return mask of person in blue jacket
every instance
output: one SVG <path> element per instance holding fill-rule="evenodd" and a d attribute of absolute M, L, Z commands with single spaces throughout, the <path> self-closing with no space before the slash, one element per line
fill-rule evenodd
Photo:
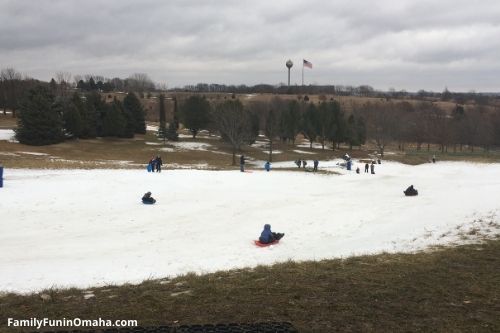
<path fill-rule="evenodd" d="M 275 233 L 271 231 L 271 226 L 270 224 L 266 224 L 264 225 L 264 229 L 262 232 L 260 238 L 259 236 L 259 241 L 264 244 L 267 244 L 280 239 L 284 236 L 284 233 Z"/>
<path fill-rule="evenodd" d="M 266 161 L 265 165 L 264 166 L 265 170 L 268 172 L 270 171 L 271 167 L 271 165 L 269 161 Z"/>

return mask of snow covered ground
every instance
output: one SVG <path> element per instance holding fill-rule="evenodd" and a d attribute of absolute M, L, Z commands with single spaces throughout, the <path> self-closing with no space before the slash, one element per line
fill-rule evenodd
<path fill-rule="evenodd" d="M 199 273 L 285 261 L 331 258 L 388 251 L 413 251 L 433 245 L 460 242 L 460 233 L 467 233 L 473 228 L 492 234 L 498 231 L 500 211 L 500 164 L 442 163 L 413 166 L 385 162 L 376 166 L 376 175 L 343 171 L 341 175 L 325 175 L 308 172 L 281 171 L 241 173 L 237 171 L 170 170 L 159 174 L 133 170 L 4 170 L 4 188 L 0 188 L 0 291 L 30 292 L 50 287 L 83 287 L 130 282 L 135 283 L 151 277 L 173 276 L 189 272 Z M 274 231 L 287 233 L 278 246 L 259 248 L 253 244 L 265 223 L 271 223 Z M 143 205 L 139 200 L 145 191 L 151 191 L 158 201 L 156 205 Z M 402 191 L 412 183 L 421 192 L 418 197 L 404 198 Z"/>
<path fill-rule="evenodd" d="M 14 130 L 10 129 L 0 129 L 0 140 L 8 141 L 13 142 L 17 142 L 15 139 L 15 134 Z"/>

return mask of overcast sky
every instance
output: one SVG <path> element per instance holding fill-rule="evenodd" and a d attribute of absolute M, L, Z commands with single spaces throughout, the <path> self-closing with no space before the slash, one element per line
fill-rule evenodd
<path fill-rule="evenodd" d="M 198 82 L 253 85 L 259 83 L 278 84 L 287 80 L 286 59 L 294 61 L 291 76 L 292 84 L 301 84 L 302 58 L 313 63 L 313 69 L 305 69 L 305 84 L 371 85 L 376 88 L 415 91 L 420 89 L 442 91 L 446 85 L 451 91 L 500 91 L 500 0 L 398 0 L 361 1 L 240 0 L 104 0 L 0 0 L 0 68 L 12 67 L 32 77 L 48 80 L 59 70 L 75 74 L 98 74 L 108 77 L 127 77 L 133 73 L 147 73 L 154 81 L 166 83 L 169 88 Z"/>

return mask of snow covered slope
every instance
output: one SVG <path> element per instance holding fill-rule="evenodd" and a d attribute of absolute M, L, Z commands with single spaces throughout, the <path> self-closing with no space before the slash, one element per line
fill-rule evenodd
<path fill-rule="evenodd" d="M 387 162 L 376 166 L 376 175 L 343 171 L 343 175 L 321 175 L 310 172 L 258 171 L 247 173 L 224 171 L 168 170 L 159 174 L 136 170 L 4 170 L 4 187 L 0 191 L 0 291 L 30 292 L 50 287 L 89 286 L 113 283 L 138 282 L 146 278 L 178 275 L 192 271 L 201 273 L 282 261 L 330 258 L 387 251 L 413 251 L 435 244 L 445 244 L 459 240 L 457 233 L 474 227 L 495 232 L 488 222 L 499 223 L 500 207 L 500 164 L 444 163 L 410 166 Z M 265 223 L 270 223 L 274 231 L 287 233 L 279 245 L 268 248 L 258 248 L 253 243 Z M 158 202 L 152 206 L 143 205 L 139 199 L 147 191 L 151 191 Z M 408 198 L 401 192 L 412 183 L 419 190 L 420 196 Z"/>

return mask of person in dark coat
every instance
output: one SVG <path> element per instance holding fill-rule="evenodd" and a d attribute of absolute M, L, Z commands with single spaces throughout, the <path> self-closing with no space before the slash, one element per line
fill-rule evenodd
<path fill-rule="evenodd" d="M 307 162 L 306 160 L 302 160 L 302 165 L 304 169 L 306 168 Z"/>
<path fill-rule="evenodd" d="M 409 186 L 404 192 L 404 194 L 407 196 L 414 196 L 418 195 L 418 191 L 413 187 L 413 185 Z"/>
<path fill-rule="evenodd" d="M 270 171 L 271 167 L 271 165 L 269 161 L 266 161 L 265 165 L 264 166 L 265 170 L 268 172 Z"/>
<path fill-rule="evenodd" d="M 299 169 L 301 166 L 302 161 L 299 159 L 295 161 L 295 163 L 298 167 Z"/>
<path fill-rule="evenodd" d="M 436 162 L 436 158 L 434 154 L 432 158 L 432 163 L 435 163 Z"/>
<path fill-rule="evenodd" d="M 267 244 L 280 239 L 284 236 L 284 233 L 275 233 L 271 231 L 271 226 L 270 224 L 266 224 L 264 225 L 264 229 L 262 232 L 260 238 L 259 236 L 259 241 L 264 244 Z"/>
<path fill-rule="evenodd" d="M 240 158 L 240 171 L 243 172 L 244 172 L 245 163 L 245 159 L 244 155 L 241 155 Z"/>
<path fill-rule="evenodd" d="M 368 173 L 369 171 L 369 165 L 367 162 L 365 165 L 365 173 Z"/>
<path fill-rule="evenodd" d="M 153 204 L 157 201 L 152 197 L 151 196 L 151 192 L 147 192 L 147 194 L 146 192 L 142 198 L 142 202 L 145 204 Z"/>
<path fill-rule="evenodd" d="M 313 166 L 313 171 L 318 171 L 319 160 L 318 162 L 318 160 L 314 160 L 313 164 L 314 168 Z"/>
<path fill-rule="evenodd" d="M 358 166 L 356 169 L 356 173 L 359 174 L 360 173 L 360 169 Z"/>
<path fill-rule="evenodd" d="M 158 155 L 156 158 L 156 170 L 157 172 L 161 172 L 162 160 L 160 156 Z"/>
<path fill-rule="evenodd" d="M 370 167 L 371 169 L 371 174 L 375 174 L 375 170 L 374 172 L 375 168 L 375 161 L 372 161 L 372 163 Z"/>

